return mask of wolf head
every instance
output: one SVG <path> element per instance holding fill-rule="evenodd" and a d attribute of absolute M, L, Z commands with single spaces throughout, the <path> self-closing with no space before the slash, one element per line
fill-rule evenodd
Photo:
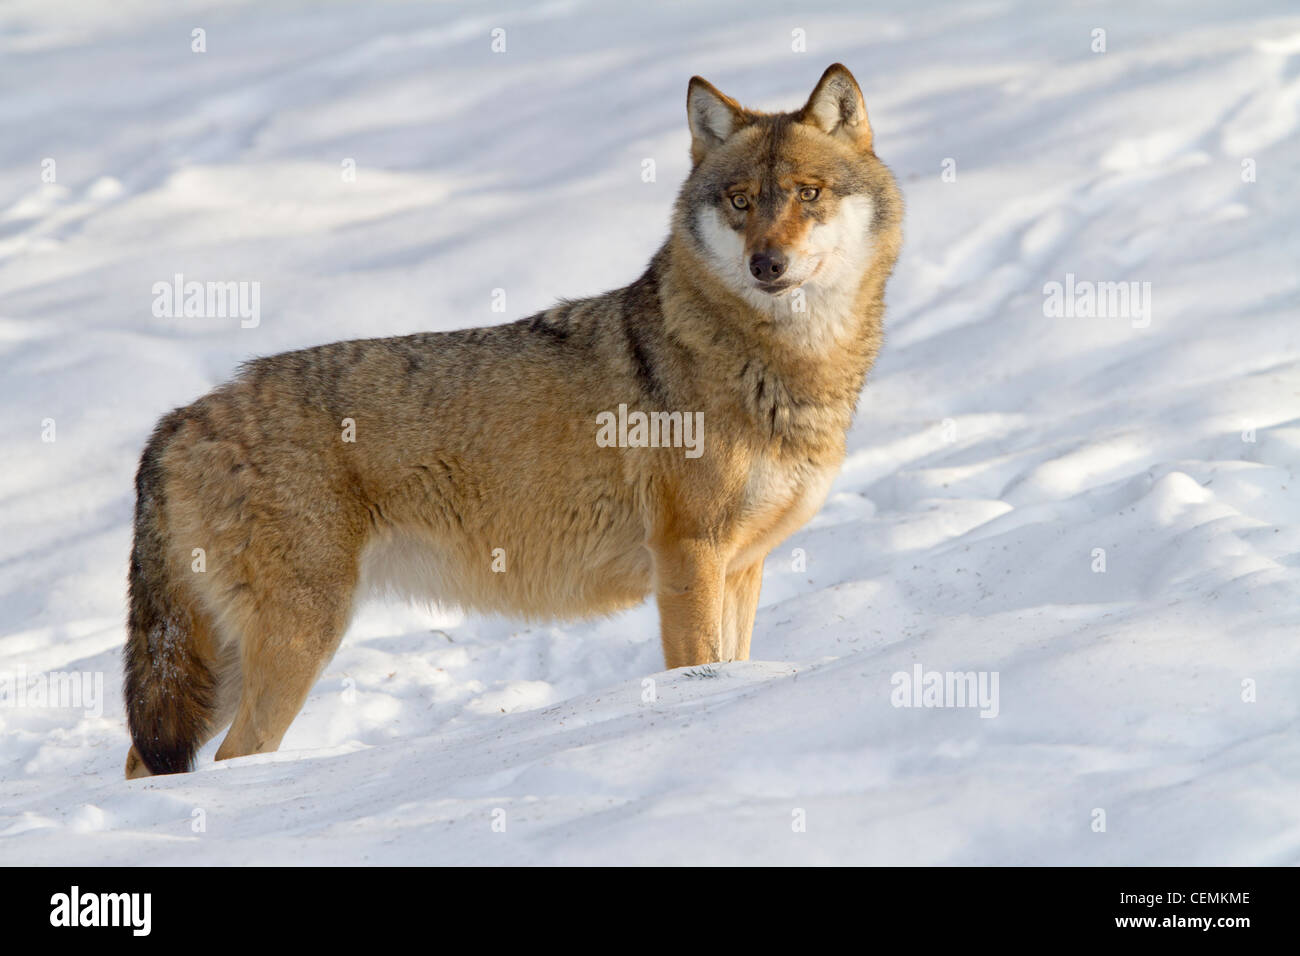
<path fill-rule="evenodd" d="M 887 276 L 898 250 L 902 201 L 890 170 L 876 157 L 862 93 L 848 68 L 836 63 L 826 70 L 806 104 L 796 112 L 769 114 L 748 110 L 698 76 L 691 79 L 687 99 L 693 169 L 679 195 L 676 218 L 693 251 L 725 287 L 762 313 L 790 312 L 787 300 L 796 288 L 822 304 L 852 305 L 866 276 L 877 266 Z"/>

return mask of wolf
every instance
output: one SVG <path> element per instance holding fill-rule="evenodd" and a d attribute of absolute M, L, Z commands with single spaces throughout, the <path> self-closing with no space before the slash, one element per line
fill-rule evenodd
<path fill-rule="evenodd" d="M 861 89 L 846 66 L 833 64 L 798 111 L 772 114 L 745 108 L 698 76 L 687 87 L 691 170 L 679 192 L 666 239 L 640 278 L 622 288 L 495 327 L 339 342 L 248 361 L 234 380 L 160 420 L 144 448 L 137 474 L 124 678 L 129 731 L 127 778 L 189 771 L 197 749 L 229 724 L 217 760 L 275 750 L 341 639 L 358 600 L 379 589 L 472 611 L 560 621 L 607 614 L 656 598 L 666 667 L 748 659 L 765 557 L 819 509 L 845 455 L 845 435 L 882 340 L 884 292 L 901 245 L 903 201 L 893 175 L 876 155 Z M 680 446 L 685 424 L 693 424 L 695 454 Z M 641 425 L 659 415 L 654 442 Z"/>

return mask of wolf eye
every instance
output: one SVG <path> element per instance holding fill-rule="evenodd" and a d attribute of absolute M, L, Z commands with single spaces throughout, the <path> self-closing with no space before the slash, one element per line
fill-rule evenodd
<path fill-rule="evenodd" d="M 799 189 L 799 197 L 801 201 L 810 202 L 817 199 L 820 194 L 820 189 L 816 187 L 806 186 Z"/>
<path fill-rule="evenodd" d="M 743 194 L 736 194 L 731 196 L 731 203 L 735 209 L 742 210 L 748 208 L 749 204 L 748 198 Z"/>

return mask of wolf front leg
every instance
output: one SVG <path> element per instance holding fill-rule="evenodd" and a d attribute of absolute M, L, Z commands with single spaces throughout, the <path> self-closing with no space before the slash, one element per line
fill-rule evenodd
<path fill-rule="evenodd" d="M 661 637 L 666 666 L 670 668 L 699 665 L 721 660 L 725 564 L 715 545 L 697 540 L 672 540 L 653 545 L 656 593 L 660 615 Z"/>
<path fill-rule="evenodd" d="M 762 580 L 763 559 L 761 559 L 746 567 L 726 574 L 722 628 L 722 642 L 723 660 L 742 661 L 749 659 L 751 640 Z"/>

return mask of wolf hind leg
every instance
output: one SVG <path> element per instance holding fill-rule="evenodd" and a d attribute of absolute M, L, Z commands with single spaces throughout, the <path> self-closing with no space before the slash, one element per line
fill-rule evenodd
<path fill-rule="evenodd" d="M 351 614 L 353 580 L 346 588 L 331 591 L 326 598 L 321 590 L 277 590 L 259 613 L 248 624 L 242 645 L 240 690 L 232 724 L 216 754 L 216 760 L 276 751 L 318 677 L 337 649 Z"/>
<path fill-rule="evenodd" d="M 337 649 L 351 616 L 358 580 L 358 559 L 362 543 L 351 522 L 334 520 L 329 527 L 303 527 L 298 535 L 283 527 L 259 540 L 247 556 L 242 579 L 249 585 L 243 596 L 240 650 L 240 682 L 233 722 L 216 753 L 216 760 L 275 751 L 308 696 L 310 690 Z"/>

